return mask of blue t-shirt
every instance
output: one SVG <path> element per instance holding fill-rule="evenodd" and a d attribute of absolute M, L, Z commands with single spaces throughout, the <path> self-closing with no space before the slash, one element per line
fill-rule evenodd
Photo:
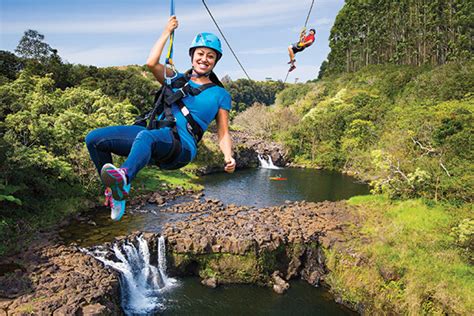
<path fill-rule="evenodd" d="M 196 96 L 185 96 L 182 100 L 190 112 L 194 119 L 201 127 L 205 132 L 209 125 L 215 118 L 220 108 L 230 111 L 231 107 L 231 95 L 223 88 L 218 86 L 214 86 L 206 89 Z M 191 153 L 191 160 L 193 160 L 197 154 L 197 144 L 195 140 L 186 128 L 187 121 L 177 105 L 173 103 L 172 112 L 176 119 L 177 127 L 179 133 L 183 148 L 188 149 Z M 195 83 L 189 79 L 189 83 L 192 87 L 199 88 L 201 85 Z M 177 78 L 184 76 L 183 74 L 179 74 Z M 177 91 L 177 89 L 172 90 Z"/>

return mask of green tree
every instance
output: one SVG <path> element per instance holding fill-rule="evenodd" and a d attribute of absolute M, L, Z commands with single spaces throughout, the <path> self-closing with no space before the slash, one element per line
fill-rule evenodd
<path fill-rule="evenodd" d="M 0 76 L 3 76 L 11 80 L 12 80 L 16 79 L 18 72 L 22 69 L 23 65 L 21 59 L 11 52 L 0 50 Z"/>
<path fill-rule="evenodd" d="M 31 29 L 24 32 L 24 34 L 16 48 L 15 51 L 20 57 L 28 59 L 45 60 L 53 54 L 53 50 L 44 40 L 45 37 L 37 31 Z"/>

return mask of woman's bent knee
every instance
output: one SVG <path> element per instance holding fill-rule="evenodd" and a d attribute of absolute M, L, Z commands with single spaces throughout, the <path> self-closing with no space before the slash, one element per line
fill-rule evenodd
<path fill-rule="evenodd" d="M 86 145 L 88 146 L 96 144 L 102 137 L 101 136 L 100 129 L 96 129 L 91 131 L 86 135 L 85 140 Z"/>
<path fill-rule="evenodd" d="M 135 141 L 139 141 L 150 142 L 150 143 L 154 141 L 154 139 L 149 130 L 142 130 L 144 131 L 140 131 L 137 135 Z"/>

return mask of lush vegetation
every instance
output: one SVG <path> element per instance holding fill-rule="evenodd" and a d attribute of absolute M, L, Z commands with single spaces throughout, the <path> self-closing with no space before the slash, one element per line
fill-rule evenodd
<path fill-rule="evenodd" d="M 473 280 L 474 226 L 472 204 L 474 196 L 473 150 L 474 72 L 471 22 L 474 2 L 470 1 L 370 1 L 348 0 L 336 19 L 330 38 L 331 52 L 321 67 L 318 78 L 305 84 L 293 85 L 278 93 L 275 107 L 253 107 L 236 116 L 234 122 L 250 132 L 255 131 L 261 136 L 284 143 L 296 164 L 343 171 L 371 183 L 375 196 L 353 198 L 348 202 L 353 205 L 359 219 L 350 229 L 354 238 L 341 249 L 333 249 L 326 254 L 330 274 L 327 281 L 335 293 L 356 309 L 368 314 L 444 315 L 449 314 L 468 315 L 474 310 L 474 284 Z"/>
<path fill-rule="evenodd" d="M 443 313 L 468 314 L 473 308 L 472 258 L 474 239 L 472 208 L 474 180 L 473 167 L 473 149 L 474 63 L 472 59 L 472 30 L 469 26 L 473 1 L 367 1 L 349 0 L 338 17 L 331 34 L 331 52 L 315 82 L 286 86 L 280 82 L 263 83 L 225 78 L 224 83 L 233 97 L 235 124 L 255 135 L 283 142 L 296 163 L 342 171 L 371 182 L 374 192 L 382 195 L 352 200 L 365 224 L 354 228 L 354 234 L 362 238 L 353 240 L 354 256 L 345 257 L 342 253 L 329 253 L 329 266 L 333 272 L 329 283 L 346 301 L 366 306 L 368 311 L 380 311 L 388 313 Z M 15 53 L 0 51 L 0 237 L 9 242 L 20 232 L 41 228 L 76 210 L 87 199 L 98 196 L 99 182 L 84 145 L 84 138 L 88 131 L 101 126 L 131 123 L 136 115 L 148 108 L 158 86 L 141 66 L 100 68 L 65 63 L 54 49 L 45 43 L 42 34 L 29 30 L 21 40 Z M 158 187 L 163 181 L 183 186 L 191 177 L 183 173 L 158 173 L 145 170 L 136 187 Z M 216 145 L 205 138 L 198 158 L 187 170 L 194 170 L 210 161 L 218 161 Z M 13 243 L 5 242 L 0 246 L 0 254 L 13 247 Z"/>
<path fill-rule="evenodd" d="M 367 65 L 393 63 L 391 64 L 420 66 L 425 64 L 434 65 L 441 65 L 451 61 L 458 61 L 472 58 L 473 44 L 473 30 L 472 26 L 474 7 L 474 1 L 452 0 L 406 0 L 396 1 L 374 0 L 363 1 L 359 0 L 346 0 L 344 7 L 338 14 L 330 36 L 330 43 L 331 51 L 328 57 L 328 63 L 324 65 L 325 71 L 332 74 L 336 73 L 356 71 Z"/>
<path fill-rule="evenodd" d="M 411 198 L 422 197 L 437 200 L 448 200 L 452 202 L 472 202 L 474 181 L 472 172 L 473 158 L 473 122 L 474 62 L 448 64 L 434 68 L 426 67 L 422 68 L 407 66 L 371 66 L 356 72 L 334 77 L 328 77 L 315 83 L 294 86 L 284 90 L 278 95 L 275 107 L 264 111 L 259 115 L 254 108 L 244 121 L 251 120 L 250 129 L 267 131 L 265 135 L 285 143 L 296 162 L 346 172 L 371 182 L 376 192 L 384 192 L 395 198 Z"/>
<path fill-rule="evenodd" d="M 73 65 L 63 62 L 57 52 L 44 41 L 44 36 L 35 31 L 28 30 L 20 41 L 15 53 L 0 50 L 0 235 L 3 241 L 0 247 L 0 254 L 21 244 L 15 241 L 19 233 L 26 237 L 33 231 L 46 228 L 66 215 L 93 204 L 86 201 L 96 199 L 99 192 L 99 183 L 84 144 L 85 135 L 92 129 L 104 126 L 129 123 L 153 101 L 153 91 L 159 87 L 155 82 L 146 77 L 142 67 L 136 66 L 121 68 L 99 68 L 92 66 Z"/>
<path fill-rule="evenodd" d="M 227 76 L 223 78 L 224 87 L 228 90 L 232 97 L 232 110 L 233 114 L 241 112 L 249 108 L 255 104 L 262 104 L 268 106 L 274 104 L 275 100 L 276 94 L 285 88 L 285 84 L 283 82 L 279 81 L 261 82 L 244 79 L 239 79 L 235 81 L 231 81 Z"/>
<path fill-rule="evenodd" d="M 63 61 L 56 50 L 49 46 L 44 40 L 44 36 L 36 31 L 28 30 L 21 39 L 14 53 L 0 50 L 0 235 L 4 241 L 0 247 L 0 254 L 16 245 L 15 236 L 44 228 L 61 219 L 64 215 L 74 213 L 81 207 L 93 205 L 83 200 L 94 200 L 100 191 L 98 177 L 85 148 L 84 139 L 88 132 L 98 127 L 132 123 L 137 115 L 148 111 L 153 101 L 154 93 L 160 86 L 144 66 L 133 66 L 100 68 L 92 66 L 73 65 Z M 210 141 L 202 141 L 199 158 L 183 172 L 160 172 L 155 176 L 150 176 L 150 171 L 144 170 L 145 177 L 138 177 L 135 189 L 143 190 L 157 188 L 163 183 L 188 187 L 191 173 L 208 162 L 210 158 L 221 161 L 222 157 L 215 154 L 217 150 Z M 250 106 L 258 100 L 263 104 L 273 104 L 276 92 L 283 89 L 283 83 L 257 83 L 243 80 L 231 81 L 228 77 L 223 80 L 233 96 L 235 106 L 238 111 Z"/>
<path fill-rule="evenodd" d="M 398 201 L 390 201 L 381 196 L 353 197 L 348 203 L 357 206 L 359 221 L 362 227 L 354 227 L 353 232 L 355 236 L 347 246 L 351 251 L 332 251 L 328 253 L 328 266 L 332 272 L 327 280 L 331 286 L 332 291 L 342 296 L 345 301 L 357 307 L 362 305 L 366 314 L 453 315 L 469 315 L 474 309 L 474 287 L 472 266 L 474 249 L 474 225 L 461 220 L 471 212 L 470 207 L 458 208 L 446 205 L 434 204 L 428 205 L 421 200 Z M 465 230 L 469 224 L 470 234 L 466 235 Z M 469 238 L 471 245 L 467 244 Z"/>

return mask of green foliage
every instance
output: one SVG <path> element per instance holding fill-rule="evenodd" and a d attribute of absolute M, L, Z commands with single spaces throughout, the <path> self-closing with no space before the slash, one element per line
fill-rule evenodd
<path fill-rule="evenodd" d="M 16 186 L 0 184 L 0 203 L 5 203 L 7 202 L 14 203 L 21 206 L 22 205 L 22 201 L 14 196 L 13 197 L 13 193 L 14 193 L 20 189 L 20 187 Z"/>
<path fill-rule="evenodd" d="M 276 102 L 277 105 L 285 106 L 289 106 L 295 102 L 295 100 L 299 99 L 308 93 L 311 89 L 309 85 L 303 85 L 299 84 L 297 85 L 293 85 L 284 90 L 277 95 Z"/>
<path fill-rule="evenodd" d="M 472 224 L 467 218 L 456 224 L 471 211 L 468 207 L 455 209 L 435 203 L 428 207 L 422 200 L 414 200 L 395 202 L 381 196 L 367 196 L 350 199 L 349 203 L 356 206 L 357 216 L 360 220 L 361 226 L 352 228 L 352 240 L 348 246 L 349 251 L 326 251 L 328 268 L 331 271 L 327 280 L 333 291 L 342 296 L 343 300 L 357 306 L 362 303 L 367 314 L 410 314 L 414 315 L 427 314 L 469 314 L 474 307 L 474 290 L 473 267 L 465 258 L 454 238 L 448 234 L 452 230 L 454 236 L 472 236 Z"/>
<path fill-rule="evenodd" d="M 79 85 L 84 88 L 90 90 L 99 90 L 104 94 L 111 98 L 119 100 L 120 102 L 127 101 L 131 103 L 138 108 L 139 113 L 148 112 L 152 106 L 154 97 L 153 92 L 158 90 L 159 85 L 155 80 L 151 80 L 146 76 L 146 72 L 140 67 L 119 67 L 98 68 L 91 66 L 88 68 L 82 68 L 76 77 Z"/>
<path fill-rule="evenodd" d="M 473 96 L 474 62 L 460 64 L 449 64 L 434 68 L 428 67 L 420 68 L 405 66 L 370 66 L 352 74 L 347 74 L 337 77 L 328 77 L 315 83 L 292 86 L 279 93 L 277 97 L 277 107 L 270 112 L 272 125 L 270 130 L 275 138 L 285 143 L 291 156 L 296 160 L 311 165 L 348 172 L 372 183 L 375 192 L 384 192 L 395 198 L 425 197 L 433 200 L 472 201 L 472 189 L 474 185 L 472 170 L 473 145 L 472 141 L 474 100 Z M 294 120 L 291 126 L 286 124 L 287 118 L 282 116 L 283 111 L 291 113 Z"/>
<path fill-rule="evenodd" d="M 268 105 L 272 105 L 275 101 L 275 97 L 277 93 L 285 88 L 285 84 L 280 81 L 272 82 L 261 82 L 244 79 L 240 79 L 233 81 L 227 79 L 223 81 L 225 87 L 231 95 L 232 99 L 232 110 L 238 113 L 243 111 L 252 106 L 256 103 Z"/>
<path fill-rule="evenodd" d="M 0 162 L 3 180 L 10 185 L 22 185 L 18 193 L 22 198 L 24 209 L 39 209 L 41 199 L 63 196 L 61 190 L 57 190 L 58 184 L 62 183 L 72 185 L 79 183 L 88 186 L 90 182 L 89 174 L 94 172 L 90 165 L 83 163 L 89 160 L 84 143 L 85 135 L 94 128 L 116 124 L 126 124 L 132 121 L 137 109 L 129 103 L 117 103 L 97 91 L 91 91 L 80 88 L 69 88 L 64 91 L 54 88 L 54 81 L 49 77 L 37 77 L 25 78 L 29 75 L 25 73 L 16 80 L 0 87 L 0 96 L 11 103 L 1 104 L 5 119 L 1 127 L 4 131 L 1 148 L 4 159 Z"/>
<path fill-rule="evenodd" d="M 269 114 L 270 109 L 264 105 L 260 104 L 256 104 L 243 112 L 242 112 L 235 117 L 232 124 L 235 124 L 244 130 L 260 138 L 271 138 L 271 118 Z"/>
<path fill-rule="evenodd" d="M 474 263 L 474 219 L 469 218 L 465 218 L 456 226 L 452 228 L 451 236 L 455 238 L 456 243 L 462 248 L 464 249 L 470 261 Z"/>
<path fill-rule="evenodd" d="M 5 77 L 9 79 L 9 80 L 13 80 L 16 79 L 18 72 L 22 69 L 23 65 L 21 59 L 11 52 L 0 50 L 0 77 Z"/>
<path fill-rule="evenodd" d="M 337 16 L 330 35 L 330 43 L 331 51 L 328 57 L 328 62 L 322 68 L 324 75 L 338 73 L 356 71 L 368 65 L 389 63 L 400 65 L 441 65 L 448 62 L 472 59 L 473 44 L 472 39 L 472 12 L 474 12 L 474 3 L 470 1 L 452 0 L 414 1 L 407 0 L 395 1 L 365 0 L 347 0 Z"/>

